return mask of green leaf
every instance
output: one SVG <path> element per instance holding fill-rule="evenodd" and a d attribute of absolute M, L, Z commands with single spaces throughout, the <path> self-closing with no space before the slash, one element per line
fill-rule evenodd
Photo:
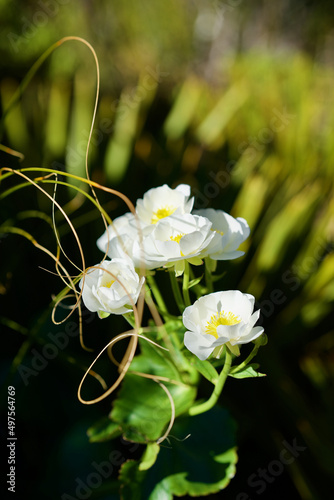
<path fill-rule="evenodd" d="M 121 500 L 143 500 L 141 488 L 141 484 L 145 476 L 145 472 L 139 470 L 139 463 L 134 460 L 128 460 L 121 466 L 119 480 L 121 484 L 120 492 L 121 494 Z M 165 500 L 162 496 L 161 500 Z"/>
<path fill-rule="evenodd" d="M 208 412 L 192 417 L 180 417 L 173 427 L 173 433 L 170 437 L 168 446 L 162 446 L 156 462 L 153 467 L 146 471 L 140 470 L 139 462 L 133 461 L 126 462 L 122 467 L 120 473 L 120 482 L 122 483 L 121 496 L 122 500 L 171 500 L 176 496 L 203 496 L 218 492 L 226 487 L 235 474 L 237 458 L 234 435 L 236 430 L 234 424 L 226 410 L 217 407 Z"/>
<path fill-rule="evenodd" d="M 160 450 L 160 446 L 156 443 L 149 443 L 144 453 L 140 463 L 139 466 L 139 470 L 141 471 L 146 470 L 153 466 L 156 461 L 158 454 Z"/>
<path fill-rule="evenodd" d="M 104 319 L 110 316 L 110 313 L 109 313 L 102 311 L 98 311 L 98 316 L 100 319 Z"/>
<path fill-rule="evenodd" d="M 152 332 L 156 331 L 156 340 L 160 340 L 163 339 L 163 329 L 171 337 L 176 336 L 182 344 L 183 340 L 185 329 L 183 324 L 182 319 L 174 316 L 171 316 L 168 320 L 164 325 L 164 329 L 160 328 L 161 329 L 157 328 L 155 323 L 153 321 L 150 325 L 152 328 Z M 155 348 L 160 352 L 159 348 Z M 178 354 L 182 357 L 181 353 Z M 146 341 L 145 344 L 149 344 Z"/>
<path fill-rule="evenodd" d="M 251 364 L 246 367 L 240 371 L 232 372 L 229 373 L 229 376 L 239 379 L 248 378 L 259 377 L 263 377 L 267 375 L 256 371 L 256 368 L 260 365 L 256 364 Z"/>
<path fill-rule="evenodd" d="M 183 324 L 181 317 L 180 319 L 172 319 L 165 323 L 165 328 L 168 333 L 170 333 L 174 332 L 184 334 L 185 328 Z"/>
<path fill-rule="evenodd" d="M 202 280 L 203 276 L 202 274 L 201 276 L 190 281 L 189 282 L 188 287 L 189 289 L 194 286 L 195 286 Z"/>
<path fill-rule="evenodd" d="M 171 419 L 172 412 L 171 403 L 164 389 L 154 380 L 130 373 L 134 371 L 164 377 L 176 382 L 177 384 L 163 380 L 163 384 L 169 391 L 175 406 L 175 415 L 177 416 L 185 412 L 192 404 L 196 397 L 196 388 L 183 383 L 180 372 L 176 367 L 169 353 L 159 349 L 146 341 L 140 340 L 141 354 L 135 357 L 131 365 L 130 369 L 123 382 L 122 387 L 114 403 L 110 418 L 121 426 L 125 439 L 136 442 L 145 443 L 158 440 L 164 433 Z"/>
<path fill-rule="evenodd" d="M 125 377 L 118 397 L 114 403 L 114 406 L 110 416 L 112 420 L 120 425 L 125 439 L 136 442 L 143 443 L 147 443 L 151 441 L 156 441 L 162 436 L 168 425 L 171 419 L 172 411 L 170 401 L 166 393 L 160 385 L 153 380 L 130 374 Z M 192 387 L 184 385 L 175 385 L 164 381 L 164 384 L 170 392 L 172 398 L 174 402 L 176 416 L 184 412 L 191 406 L 195 399 L 196 395 L 196 389 Z"/>
<path fill-rule="evenodd" d="M 190 355 L 190 361 L 189 359 L 191 366 L 192 366 L 197 369 L 199 373 L 212 383 L 215 384 L 219 376 L 218 372 L 216 370 L 209 360 L 201 360 L 195 356 L 189 353 Z"/>
<path fill-rule="evenodd" d="M 100 420 L 94 425 L 87 430 L 87 434 L 90 442 L 98 442 L 110 440 L 115 438 L 121 435 L 121 429 L 119 425 L 111 421 L 108 417 L 104 417 L 104 418 Z"/>
<path fill-rule="evenodd" d="M 135 357 L 131 365 L 130 370 L 139 371 L 154 375 L 165 377 L 182 382 L 181 374 L 179 370 L 176 366 L 174 360 L 169 352 L 158 347 L 144 340 L 139 339 L 141 354 Z M 166 333 L 176 332 L 180 325 L 180 321 L 171 321 L 166 323 Z M 178 356 L 178 360 L 182 360 L 182 357 Z M 185 364 L 184 369 L 186 372 L 187 365 Z M 184 331 L 183 324 L 182 326 Z"/>

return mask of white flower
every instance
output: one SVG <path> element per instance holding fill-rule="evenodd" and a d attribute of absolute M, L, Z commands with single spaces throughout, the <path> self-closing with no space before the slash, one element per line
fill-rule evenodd
<path fill-rule="evenodd" d="M 99 249 L 105 254 L 108 248 L 108 256 L 111 258 L 117 257 L 118 258 L 123 257 L 126 253 L 131 259 L 132 255 L 132 247 L 134 241 L 138 241 L 142 238 L 144 226 L 133 214 L 129 212 L 117 218 L 108 226 L 106 230 L 96 243 Z"/>
<path fill-rule="evenodd" d="M 131 300 L 134 304 L 137 302 L 140 291 L 144 282 L 144 277 L 140 278 L 136 272 L 130 259 L 118 259 L 116 258 L 110 261 L 106 260 L 94 267 L 88 270 L 84 280 L 81 279 L 79 286 L 82 291 L 82 298 L 87 309 L 93 312 L 98 312 L 99 317 L 104 317 L 109 314 L 124 314 L 133 311 Z"/>
<path fill-rule="evenodd" d="M 174 189 L 165 184 L 165 185 L 155 188 L 149 190 L 144 194 L 143 199 L 138 199 L 136 205 L 136 212 L 141 220 L 146 224 L 155 224 L 160 220 L 173 214 L 175 215 L 179 215 L 191 212 L 194 200 L 193 198 L 189 199 L 190 195 L 190 186 L 183 184 L 181 184 Z"/>
<path fill-rule="evenodd" d="M 183 314 L 183 322 L 188 331 L 185 332 L 184 339 L 184 343 L 187 348 L 201 360 L 207 359 L 209 355 L 213 352 L 215 348 L 224 344 L 235 354 L 239 354 L 239 350 L 238 345 L 248 343 L 260 336 L 264 331 L 262 327 L 253 327 L 260 316 L 260 309 L 253 313 L 255 299 L 252 295 L 246 294 L 236 290 L 217 292 L 202 297 L 196 301 L 193 305 L 186 308 Z"/>
<path fill-rule="evenodd" d="M 132 231 L 132 226 L 130 226 L 130 222 L 133 222 L 135 218 L 133 214 L 129 212 L 113 220 L 112 224 L 109 225 L 106 230 L 101 237 L 99 237 L 96 243 L 98 247 L 101 251 L 105 253 L 107 249 L 108 245 L 108 241 L 115 237 L 125 234 L 130 230 Z M 108 253 L 110 249 L 109 247 Z"/>
<path fill-rule="evenodd" d="M 168 267 L 174 266 L 176 275 L 179 276 L 184 272 L 185 266 L 185 260 L 197 266 L 202 263 L 201 254 L 214 236 L 214 232 L 210 231 L 211 224 L 206 218 L 189 214 L 185 214 L 177 216 L 172 215 L 162 220 L 156 224 L 153 230 L 143 241 L 143 255 L 148 268 L 152 269 L 163 266 Z"/>
<path fill-rule="evenodd" d="M 195 210 L 194 213 L 205 217 L 212 223 L 212 231 L 214 231 L 214 236 L 207 249 L 207 256 L 214 260 L 231 260 L 244 255 L 244 251 L 237 250 L 241 243 L 247 239 L 250 233 L 250 229 L 245 219 L 239 217 L 235 219 L 232 216 L 221 210 L 210 209 Z"/>

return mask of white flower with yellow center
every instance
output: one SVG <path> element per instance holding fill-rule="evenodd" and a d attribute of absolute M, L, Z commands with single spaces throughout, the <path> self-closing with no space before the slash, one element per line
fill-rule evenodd
<path fill-rule="evenodd" d="M 82 291 L 82 298 L 87 309 L 93 312 L 98 312 L 99 317 L 105 317 L 110 314 L 125 314 L 133 310 L 132 303 L 136 304 L 140 292 L 144 282 L 144 277 L 140 278 L 136 272 L 130 259 L 118 259 L 116 258 L 110 261 L 106 260 L 86 272 L 85 279 L 81 279 L 79 286 Z"/>
<path fill-rule="evenodd" d="M 252 295 L 246 294 L 236 290 L 217 292 L 202 297 L 196 301 L 193 305 L 186 308 L 183 314 L 183 320 L 184 326 L 189 330 L 185 332 L 184 339 L 184 343 L 187 348 L 201 360 L 207 359 L 213 352 L 216 348 L 225 344 L 233 354 L 239 355 L 239 345 L 251 342 L 263 333 L 263 327 L 253 327 L 260 316 L 260 309 L 253 313 L 255 299 Z"/>
<path fill-rule="evenodd" d="M 138 199 L 136 205 L 136 212 L 141 220 L 146 224 L 155 224 L 161 220 L 172 215 L 178 215 L 190 213 L 192 209 L 194 200 L 193 198 L 189 199 L 190 195 L 190 186 L 182 184 L 173 189 L 166 184 L 162 186 L 148 190 L 144 195 L 142 199 Z"/>
<path fill-rule="evenodd" d="M 205 251 L 207 256 L 214 260 L 232 260 L 244 255 L 243 251 L 237 250 L 241 243 L 247 239 L 250 233 L 250 229 L 245 219 L 241 218 L 235 218 L 221 210 L 215 210 L 210 208 L 208 209 L 197 210 L 193 213 L 205 217 L 212 223 L 212 230 L 214 233 L 214 237 Z"/>
<path fill-rule="evenodd" d="M 143 240 L 143 254 L 148 268 L 152 269 L 163 266 L 168 267 L 174 266 L 177 277 L 184 272 L 186 261 L 194 265 L 202 264 L 201 255 L 210 242 L 214 235 L 211 230 L 211 224 L 206 218 L 189 214 L 184 214 L 180 216 L 173 215 L 166 218 L 157 223 L 152 232 Z"/>

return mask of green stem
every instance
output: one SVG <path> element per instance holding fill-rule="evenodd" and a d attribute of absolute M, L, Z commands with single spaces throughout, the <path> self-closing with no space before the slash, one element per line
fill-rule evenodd
<path fill-rule="evenodd" d="M 183 284 L 182 288 L 184 301 L 186 307 L 191 305 L 191 303 L 189 293 L 189 264 L 186 260 L 185 262 L 185 267 L 183 277 Z"/>
<path fill-rule="evenodd" d="M 169 272 L 170 279 L 171 285 L 175 300 L 181 314 L 183 314 L 184 309 L 184 305 L 181 293 L 176 279 L 175 272 L 173 268 L 171 268 Z"/>
<path fill-rule="evenodd" d="M 208 293 L 212 293 L 213 291 L 213 284 L 211 271 L 209 268 L 209 264 L 206 258 L 205 261 L 205 279 Z"/>
<path fill-rule="evenodd" d="M 232 369 L 232 373 L 235 373 L 240 371 L 243 370 L 256 355 L 260 347 L 260 346 L 255 345 L 253 349 L 249 355 L 243 362 L 236 366 Z"/>
<path fill-rule="evenodd" d="M 212 394 L 208 400 L 201 404 L 190 408 L 189 413 L 191 415 L 197 415 L 205 412 L 209 410 L 214 407 L 217 402 L 222 391 L 226 380 L 231 368 L 232 360 L 232 355 L 229 350 L 229 349 L 225 347 L 225 361 L 224 366 L 219 376 Z"/>
<path fill-rule="evenodd" d="M 153 276 L 147 276 L 147 281 L 156 301 L 159 308 L 162 314 L 168 314 L 168 311 L 166 305 L 158 287 Z"/>

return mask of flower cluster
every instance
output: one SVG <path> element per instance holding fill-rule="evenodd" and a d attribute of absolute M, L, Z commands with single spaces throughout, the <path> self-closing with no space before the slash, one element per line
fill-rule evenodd
<path fill-rule="evenodd" d="M 189 264 L 200 266 L 206 259 L 208 268 L 215 268 L 214 261 L 235 259 L 244 254 L 239 248 L 249 235 L 250 231 L 248 224 L 243 218 L 235 218 L 223 211 L 211 209 L 193 210 L 194 199 L 190 197 L 190 186 L 182 184 L 173 189 L 166 185 L 150 189 L 136 204 L 135 213 L 130 212 L 116 218 L 97 241 L 97 246 L 108 258 L 89 270 L 80 283 L 84 303 L 89 310 L 98 312 L 101 318 L 111 314 L 124 314 L 131 311 L 137 300 L 145 279 L 139 277 L 140 269 L 150 271 L 162 268 L 170 268 L 176 277 L 184 275 Z M 253 313 L 254 297 L 237 291 L 228 291 L 209 294 L 200 298 L 192 305 L 186 304 L 183 314 L 183 323 L 187 329 L 184 339 L 185 346 L 199 358 L 204 360 L 224 344 L 236 355 L 239 351 L 238 345 L 251 341 L 263 333 L 263 328 L 253 327 L 259 316 L 259 311 Z"/>
<path fill-rule="evenodd" d="M 204 258 L 219 260 L 234 259 L 244 254 L 237 249 L 240 245 L 249 235 L 249 227 L 244 219 L 240 218 L 236 219 L 221 210 L 206 209 L 192 212 L 193 200 L 190 196 L 190 186 L 182 184 L 175 189 L 171 189 L 166 185 L 151 189 L 136 203 L 136 215 L 128 213 L 114 220 L 103 235 L 98 239 L 97 244 L 101 251 L 106 252 L 111 259 L 128 255 L 138 269 L 141 265 L 150 270 L 165 267 L 174 267 L 176 276 L 183 275 L 186 260 L 193 265 L 201 265 Z"/>

